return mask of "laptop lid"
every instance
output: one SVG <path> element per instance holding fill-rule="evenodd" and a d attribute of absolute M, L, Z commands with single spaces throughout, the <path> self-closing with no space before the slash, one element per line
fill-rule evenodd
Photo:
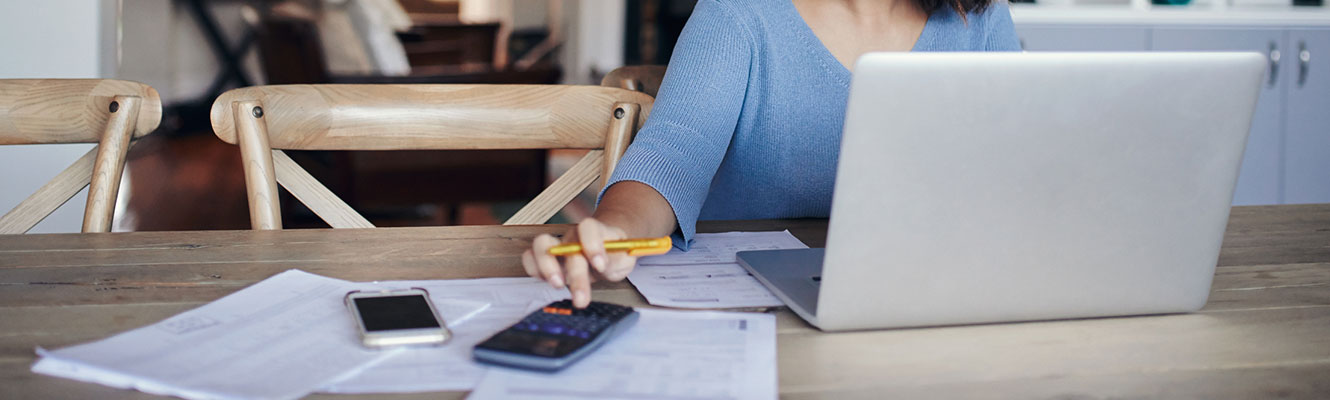
<path fill-rule="evenodd" d="M 881 53 L 863 56 L 857 63 L 851 89 L 816 314 L 819 328 L 837 330 L 1180 312 L 1198 310 L 1207 300 L 1243 151 L 1265 64 L 1259 55 L 1238 53 L 974 53 L 924 54 Z"/>

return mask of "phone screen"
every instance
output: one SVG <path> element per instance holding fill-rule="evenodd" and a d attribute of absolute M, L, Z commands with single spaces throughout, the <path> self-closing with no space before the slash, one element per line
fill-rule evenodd
<path fill-rule="evenodd" d="M 365 327 L 368 332 L 391 330 L 429 328 L 439 328 L 440 324 L 431 310 L 423 295 L 406 295 L 402 296 L 376 297 L 355 298 L 354 303 Z"/>

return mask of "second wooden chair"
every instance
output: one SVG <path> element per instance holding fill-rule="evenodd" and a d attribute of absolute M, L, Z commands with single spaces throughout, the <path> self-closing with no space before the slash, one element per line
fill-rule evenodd
<path fill-rule="evenodd" d="M 249 196 L 253 229 L 282 229 L 276 184 L 280 182 L 289 192 L 334 228 L 372 228 L 371 224 L 286 155 L 282 150 L 436 150 L 459 149 L 587 149 L 591 151 L 504 224 L 542 224 L 600 176 L 609 176 L 650 109 L 654 99 L 641 93 L 609 87 L 553 85 L 279 85 L 234 89 L 223 94 L 214 102 L 211 112 L 212 127 L 220 140 L 240 146 Z"/>
<path fill-rule="evenodd" d="M 89 190 L 82 228 L 82 232 L 109 232 L 127 153 L 132 139 L 143 136 L 155 130 L 161 120 L 162 108 L 158 93 L 152 88 L 139 82 L 99 79 L 0 79 L 0 145 L 75 143 L 95 143 L 99 144 L 0 218 L 0 234 L 24 234 L 87 186 Z"/>
<path fill-rule="evenodd" d="M 619 67 L 613 70 L 604 77 L 601 82 L 601 86 L 616 87 L 637 91 L 656 97 L 666 72 L 666 65 L 636 65 Z"/>

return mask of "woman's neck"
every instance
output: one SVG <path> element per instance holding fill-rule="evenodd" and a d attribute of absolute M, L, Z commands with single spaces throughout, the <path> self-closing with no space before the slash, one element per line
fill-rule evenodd
<path fill-rule="evenodd" d="M 927 16 L 919 6 L 917 0 L 793 0 L 796 6 L 802 13 L 815 14 L 817 18 L 833 18 L 849 24 L 851 28 L 866 33 L 876 33 L 885 28 L 890 29 L 904 21 L 927 19 Z M 805 15 L 806 20 L 810 15 Z"/>
<path fill-rule="evenodd" d="M 917 0 L 792 0 L 800 15 L 822 43 L 846 68 L 852 68 L 852 64 L 858 56 L 871 51 L 907 51 L 911 49 L 922 31 L 928 17 L 917 4 Z"/>
<path fill-rule="evenodd" d="M 902 12 L 912 12 L 917 4 L 914 0 L 818 0 L 843 4 L 844 7 L 857 14 L 874 15 L 890 15 Z"/>

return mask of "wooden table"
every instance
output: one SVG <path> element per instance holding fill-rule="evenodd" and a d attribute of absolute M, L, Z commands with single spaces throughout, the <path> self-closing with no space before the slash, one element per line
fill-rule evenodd
<path fill-rule="evenodd" d="M 1196 314 L 823 334 L 786 311 L 778 312 L 779 391 L 786 398 L 898 397 L 902 398 L 1330 398 L 1330 205 L 1237 207 L 1232 214 L 1210 300 L 1205 309 Z M 435 279 L 523 275 L 517 256 L 535 234 L 564 230 L 553 225 L 518 227 L 455 227 L 354 230 L 232 231 L 0 236 L 0 398 L 133 398 L 147 395 L 29 373 L 34 347 L 56 348 L 93 340 L 164 319 L 291 268 L 350 280 Z M 810 245 L 822 245 L 826 221 L 803 220 L 704 223 L 704 231 L 789 229 Z M 595 298 L 642 306 L 643 300 L 626 282 L 596 285 Z M 438 393 L 402 397 L 439 398 Z"/>

